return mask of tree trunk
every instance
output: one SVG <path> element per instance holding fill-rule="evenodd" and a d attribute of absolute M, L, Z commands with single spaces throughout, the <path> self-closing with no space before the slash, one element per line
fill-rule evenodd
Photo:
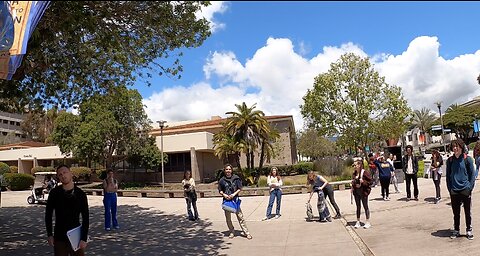
<path fill-rule="evenodd" d="M 261 152 L 259 162 L 259 169 L 261 169 L 263 167 L 265 155 L 265 142 L 263 139 L 261 147 Z"/>
<path fill-rule="evenodd" d="M 247 164 L 247 168 L 250 168 L 250 153 L 248 150 L 246 154 Z"/>

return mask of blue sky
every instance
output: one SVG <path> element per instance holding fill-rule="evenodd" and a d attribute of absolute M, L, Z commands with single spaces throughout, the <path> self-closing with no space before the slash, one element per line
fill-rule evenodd
<path fill-rule="evenodd" d="M 302 104 L 301 98 L 313 84 L 313 77 L 328 70 L 329 64 L 337 59 L 342 53 L 351 52 L 370 57 L 380 73 L 389 82 L 402 88 L 411 108 L 418 109 L 424 106 L 435 110 L 433 102 L 442 100 L 445 106 L 470 99 L 480 94 L 480 86 L 476 85 L 476 78 L 480 72 L 480 24 L 478 20 L 480 9 L 480 2 L 216 2 L 203 12 L 215 28 L 211 36 L 198 48 L 185 50 L 181 60 L 184 67 L 182 78 L 177 80 L 166 77 L 154 77 L 150 88 L 139 82 L 135 87 L 142 94 L 148 115 L 153 120 L 165 119 L 171 121 L 196 120 L 207 119 L 214 115 L 225 116 L 226 111 L 235 110 L 234 105 L 244 101 L 250 104 L 254 103 L 267 114 L 276 115 L 290 114 L 294 116 L 296 128 L 301 129 L 303 124 L 298 105 Z M 453 88 L 464 88 L 461 93 Z"/>

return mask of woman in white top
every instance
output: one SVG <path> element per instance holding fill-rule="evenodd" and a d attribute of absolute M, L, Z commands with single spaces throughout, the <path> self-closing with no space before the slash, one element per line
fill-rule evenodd
<path fill-rule="evenodd" d="M 441 177 L 443 172 L 442 171 L 443 160 L 438 150 L 433 150 L 432 155 L 432 161 L 430 169 L 432 178 L 436 189 L 436 195 L 434 203 L 436 204 L 441 200 L 440 187 L 440 183 Z"/>
<path fill-rule="evenodd" d="M 276 167 L 272 167 L 269 175 L 267 178 L 267 185 L 269 186 L 270 190 L 270 194 L 269 203 L 267 209 L 266 216 L 261 220 L 268 220 L 270 217 L 275 199 L 276 197 L 276 213 L 275 217 L 276 219 L 280 217 L 281 216 L 280 211 L 282 192 L 281 187 L 283 184 L 282 180 L 279 174 L 278 175 L 278 170 Z"/>
<path fill-rule="evenodd" d="M 198 213 L 196 204 L 197 198 L 197 196 L 195 190 L 195 182 L 193 178 L 191 176 L 191 172 L 187 170 L 184 174 L 184 180 L 183 178 L 182 183 L 184 190 L 184 196 L 186 200 L 187 206 L 188 219 L 192 221 L 198 220 Z M 194 215 L 191 209 L 193 204 Z"/>

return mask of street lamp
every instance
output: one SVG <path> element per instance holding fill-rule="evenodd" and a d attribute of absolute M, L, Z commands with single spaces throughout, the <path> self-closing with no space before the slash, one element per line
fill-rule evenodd
<path fill-rule="evenodd" d="M 446 146 L 444 142 L 444 130 L 442 114 L 441 110 L 441 106 L 442 102 L 440 101 L 435 103 L 437 106 L 439 110 L 441 121 L 442 138 L 442 143 L 444 144 L 443 147 L 444 145 L 444 150 L 445 154 L 447 153 L 446 150 Z"/>
<path fill-rule="evenodd" d="M 165 190 L 164 177 L 164 165 L 163 148 L 163 128 L 165 127 L 165 123 L 168 121 L 162 120 L 156 122 L 160 125 L 159 126 L 161 131 L 161 162 L 162 180 L 162 189 Z"/>

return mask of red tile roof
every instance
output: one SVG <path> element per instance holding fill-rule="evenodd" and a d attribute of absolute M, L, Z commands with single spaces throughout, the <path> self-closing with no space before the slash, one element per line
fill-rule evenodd
<path fill-rule="evenodd" d="M 220 118 L 222 119 L 210 120 L 206 121 L 198 122 L 182 125 L 167 127 L 163 129 L 164 131 L 182 129 L 187 129 L 198 128 L 216 126 L 220 126 L 221 122 L 222 122 L 228 119 L 226 118 Z M 293 118 L 292 117 L 291 115 L 277 115 L 275 116 L 266 116 L 264 117 L 268 120 L 272 120 L 273 121 L 277 119 L 289 118 Z M 152 132 L 156 132 L 161 130 L 157 127 L 156 129 L 152 129 L 151 133 Z"/>
<path fill-rule="evenodd" d="M 12 148 L 26 148 L 41 147 L 52 146 L 49 144 L 44 143 L 40 142 L 30 141 L 24 141 L 26 142 L 22 142 L 4 145 L 0 145 L 0 150 L 8 150 Z"/>

